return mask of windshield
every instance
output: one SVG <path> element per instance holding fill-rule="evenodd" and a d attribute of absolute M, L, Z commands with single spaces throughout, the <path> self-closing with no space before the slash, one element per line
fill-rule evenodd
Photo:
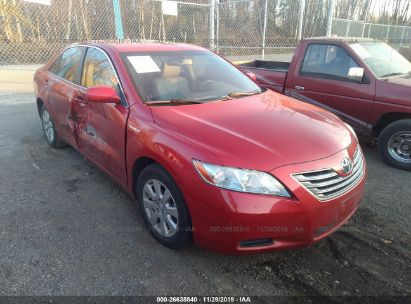
<path fill-rule="evenodd" d="M 411 71 L 411 63 L 400 54 L 394 49 L 385 43 L 381 42 L 358 42 L 360 43 L 350 44 L 351 48 L 356 52 L 359 57 L 362 58 L 367 65 L 376 75 L 379 79 L 380 78 L 403 75 L 408 75 Z"/>
<path fill-rule="evenodd" d="M 230 64 L 218 56 L 208 51 L 172 51 L 168 52 L 151 52 L 147 54 L 138 52 L 124 54 L 123 59 L 131 75 L 135 87 L 146 103 L 154 103 L 157 101 L 164 101 L 173 104 L 180 102 L 204 103 L 210 101 L 224 99 L 238 98 L 249 95 L 261 93 L 261 88 Z"/>

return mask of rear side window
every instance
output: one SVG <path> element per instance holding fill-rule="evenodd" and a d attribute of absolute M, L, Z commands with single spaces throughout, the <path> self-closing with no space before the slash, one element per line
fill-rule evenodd
<path fill-rule="evenodd" d="M 82 54 L 83 49 L 79 47 L 76 47 L 67 49 L 62 55 L 61 54 L 57 75 L 71 82 L 78 84 L 79 75 L 81 71 L 81 64 Z"/>
<path fill-rule="evenodd" d="M 49 72 L 54 73 L 52 74 L 57 74 L 58 70 L 59 63 L 61 56 L 59 56 L 50 67 L 49 70 Z"/>
<path fill-rule="evenodd" d="M 344 48 L 336 45 L 322 44 L 311 44 L 307 49 L 301 69 L 301 73 L 307 75 L 317 75 L 328 76 L 331 78 L 346 78 L 351 67 L 359 67 L 356 63 Z"/>
<path fill-rule="evenodd" d="M 103 85 L 112 87 L 117 90 L 117 92 L 121 97 L 120 93 L 119 82 L 116 74 L 109 60 L 105 54 L 101 50 L 94 48 L 88 48 L 85 59 L 84 64 L 81 85 L 87 88 L 99 85 Z"/>

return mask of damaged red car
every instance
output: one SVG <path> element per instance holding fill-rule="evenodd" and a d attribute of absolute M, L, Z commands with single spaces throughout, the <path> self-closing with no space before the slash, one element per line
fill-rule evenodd
<path fill-rule="evenodd" d="M 56 149 L 68 144 L 76 149 L 107 174 L 138 201 L 142 215 L 152 235 L 162 244 L 170 248 L 181 248 L 193 242 L 207 249 L 228 254 L 255 253 L 310 245 L 327 236 L 346 222 L 356 210 L 363 194 L 366 176 L 366 164 L 354 130 L 336 116 L 315 106 L 303 103 L 260 87 L 250 77 L 216 54 L 199 47 L 175 44 L 87 44 L 69 46 L 37 71 L 34 78 L 38 110 L 48 144 Z"/>

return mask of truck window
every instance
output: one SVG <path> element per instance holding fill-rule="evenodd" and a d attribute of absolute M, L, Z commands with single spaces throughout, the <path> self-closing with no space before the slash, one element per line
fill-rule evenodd
<path fill-rule="evenodd" d="M 317 76 L 328 77 L 334 79 L 346 79 L 350 68 L 358 66 L 351 56 L 347 53 L 345 49 L 337 45 L 325 44 L 310 44 L 306 52 L 301 70 L 301 74 L 309 76 Z"/>

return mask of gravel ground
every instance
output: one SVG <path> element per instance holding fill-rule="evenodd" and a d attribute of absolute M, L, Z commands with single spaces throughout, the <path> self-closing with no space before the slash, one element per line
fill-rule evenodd
<path fill-rule="evenodd" d="M 174 251 L 162 247 L 150 236 L 143 223 L 138 208 L 126 194 L 107 177 L 73 149 L 54 150 L 46 144 L 32 94 L 15 94 L 2 92 L 0 96 L 0 280 L 0 295 L 242 295 L 328 295 L 383 296 L 410 295 L 411 289 L 410 267 L 411 173 L 388 167 L 381 162 L 376 149 L 369 144 L 362 143 L 368 165 L 369 175 L 365 196 L 358 211 L 350 222 L 333 235 L 313 246 L 298 250 L 239 257 L 223 256 L 204 251 L 194 246 L 184 250 Z"/>

